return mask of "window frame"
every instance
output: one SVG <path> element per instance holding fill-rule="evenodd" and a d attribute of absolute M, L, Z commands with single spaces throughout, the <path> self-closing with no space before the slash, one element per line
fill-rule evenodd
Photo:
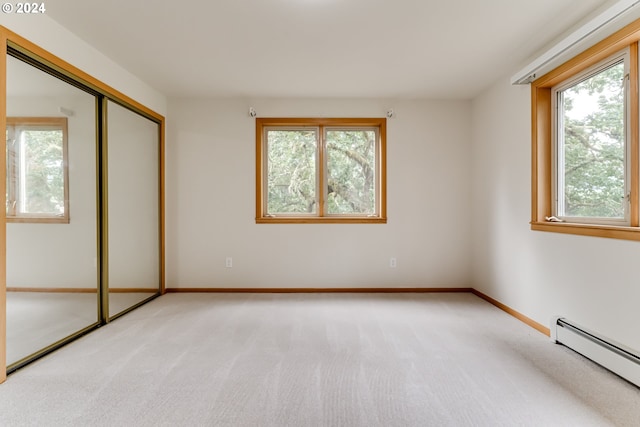
<path fill-rule="evenodd" d="M 51 129 L 58 129 L 62 131 L 62 150 L 63 160 L 62 164 L 63 172 L 64 215 L 33 214 L 7 211 L 6 218 L 7 223 L 63 223 L 65 224 L 70 222 L 69 206 L 69 188 L 68 165 L 68 122 L 66 117 L 6 117 L 6 128 L 10 135 L 18 127 L 33 128 L 41 127 Z M 12 166 L 8 158 L 10 150 L 9 145 L 7 145 L 7 191 L 9 196 L 18 197 L 17 180 L 10 177 L 12 170 L 17 170 L 17 166 Z M 15 200 L 16 205 L 19 201 Z"/>
<path fill-rule="evenodd" d="M 386 202 L 386 118 L 256 118 L 256 223 L 387 223 Z M 376 154 L 376 213 L 372 215 L 350 214 L 329 214 L 325 213 L 327 182 L 325 139 L 327 129 L 352 130 L 376 128 L 378 136 Z M 267 142 L 265 136 L 268 129 L 296 129 L 313 128 L 317 129 L 318 143 L 316 154 L 316 200 L 317 206 L 316 213 L 310 214 L 289 214 L 273 215 L 267 213 L 267 179 L 265 175 L 267 170 L 266 147 Z"/>
<path fill-rule="evenodd" d="M 640 241 L 639 202 L 639 165 L 640 161 L 638 141 L 639 116 L 638 99 L 638 42 L 640 38 L 640 20 L 636 20 L 610 36 L 531 83 L 531 219 L 530 226 L 532 230 L 549 232 Z M 625 48 L 629 48 L 629 115 L 628 132 L 629 172 L 629 225 L 619 225 L 571 222 L 567 221 L 555 222 L 553 216 L 553 164 L 554 160 L 552 136 L 553 130 L 552 115 L 552 88 L 564 81 L 568 80 Z"/>

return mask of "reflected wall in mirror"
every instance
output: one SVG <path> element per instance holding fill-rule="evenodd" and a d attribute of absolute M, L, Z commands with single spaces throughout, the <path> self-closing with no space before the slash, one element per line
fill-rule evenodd
<path fill-rule="evenodd" d="M 10 366 L 51 345 L 99 322 L 98 315 L 96 151 L 96 97 L 75 87 L 16 58 L 7 56 L 7 240 L 7 362 Z"/>
<path fill-rule="evenodd" d="M 144 117 L 109 100 L 107 107 L 108 187 L 108 272 L 109 294 L 109 316 L 112 317 L 159 293 L 160 289 L 160 212 L 159 193 L 160 189 L 159 152 L 159 125 Z"/>

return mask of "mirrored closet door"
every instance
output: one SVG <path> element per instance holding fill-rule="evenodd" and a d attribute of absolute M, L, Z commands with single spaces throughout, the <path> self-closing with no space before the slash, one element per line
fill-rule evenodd
<path fill-rule="evenodd" d="M 22 39 L 16 38 L 19 42 L 8 42 L 6 104 L 6 170 L 6 372 L 10 373 L 82 335 L 103 325 L 161 294 L 163 287 L 163 186 L 162 165 L 163 117 Z"/>
<path fill-rule="evenodd" d="M 108 250 L 109 316 L 113 317 L 157 294 L 160 290 L 160 211 L 159 128 L 158 124 L 111 101 L 107 101 L 107 144 L 108 182 L 107 186 L 108 226 Z"/>
<path fill-rule="evenodd" d="M 7 153 L 6 193 L 7 235 L 6 249 L 7 259 L 7 365 L 15 365 L 71 336 L 94 326 L 100 322 L 98 308 L 99 292 L 98 279 L 97 238 L 96 97 L 13 56 L 7 56 Z"/>

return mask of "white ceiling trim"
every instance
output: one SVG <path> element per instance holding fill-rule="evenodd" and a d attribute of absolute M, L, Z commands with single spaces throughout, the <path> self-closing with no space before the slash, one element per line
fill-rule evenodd
<path fill-rule="evenodd" d="M 512 76 L 511 81 L 512 85 L 528 84 L 565 62 L 582 51 L 587 43 L 592 45 L 602 40 L 621 28 L 620 19 L 632 12 L 637 12 L 640 0 L 620 0 L 610 7 L 580 27 L 518 72 Z"/>

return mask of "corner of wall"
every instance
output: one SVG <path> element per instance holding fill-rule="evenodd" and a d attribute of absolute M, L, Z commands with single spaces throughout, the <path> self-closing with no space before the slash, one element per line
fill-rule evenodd
<path fill-rule="evenodd" d="M 62 59 L 135 100 L 162 115 L 166 115 L 167 107 L 167 99 L 165 95 L 147 84 L 89 44 L 46 15 L 20 16 L 16 14 L 0 14 L 0 24 Z"/>

